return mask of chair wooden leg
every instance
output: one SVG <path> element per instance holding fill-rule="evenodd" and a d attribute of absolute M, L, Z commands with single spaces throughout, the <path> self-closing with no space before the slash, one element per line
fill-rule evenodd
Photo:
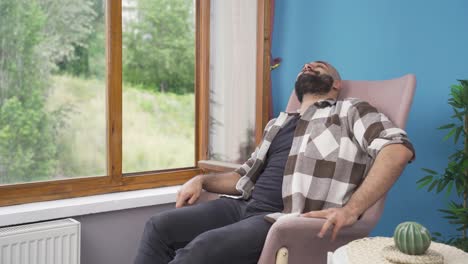
<path fill-rule="evenodd" d="M 288 249 L 284 247 L 283 247 L 279 249 L 276 256 L 276 264 L 288 264 Z"/>

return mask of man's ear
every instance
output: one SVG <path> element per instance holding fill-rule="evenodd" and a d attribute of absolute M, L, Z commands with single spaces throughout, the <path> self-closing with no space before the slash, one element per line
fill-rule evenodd
<path fill-rule="evenodd" d="M 333 88 L 337 90 L 338 91 L 340 91 L 342 86 L 342 84 L 341 80 L 334 80 L 333 84 Z"/>

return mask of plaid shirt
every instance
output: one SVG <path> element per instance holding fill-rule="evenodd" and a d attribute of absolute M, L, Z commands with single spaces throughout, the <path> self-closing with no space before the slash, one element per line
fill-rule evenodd
<path fill-rule="evenodd" d="M 282 189 L 282 193 L 284 208 L 283 213 L 276 213 L 266 216 L 267 220 L 274 221 L 284 214 L 297 214 L 314 210 L 318 210 L 335 207 L 343 207 L 347 202 L 366 176 L 378 153 L 383 147 L 392 144 L 403 144 L 414 153 L 413 145 L 409 142 L 405 131 L 397 127 L 384 115 L 368 103 L 359 99 L 350 98 L 338 101 L 330 99 L 317 102 L 309 107 L 303 114 L 297 124 L 291 149 L 285 166 Z M 264 167 L 267 153 L 271 143 L 280 129 L 292 118 L 294 114 L 282 112 L 276 119 L 272 119 L 267 125 L 264 132 L 263 140 L 251 156 L 236 172 L 242 176 L 236 186 L 237 190 L 243 194 L 238 198 L 249 199 L 256 181 Z"/>

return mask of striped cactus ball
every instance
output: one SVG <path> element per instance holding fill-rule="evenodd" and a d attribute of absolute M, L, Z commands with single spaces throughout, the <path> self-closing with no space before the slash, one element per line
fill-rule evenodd
<path fill-rule="evenodd" d="M 420 255 L 424 254 L 429 247 L 431 242 L 431 236 L 429 231 L 425 227 L 420 224 L 416 222 L 403 222 L 398 225 L 395 230 L 394 235 L 394 241 L 397 248 L 402 252 L 409 255 Z"/>

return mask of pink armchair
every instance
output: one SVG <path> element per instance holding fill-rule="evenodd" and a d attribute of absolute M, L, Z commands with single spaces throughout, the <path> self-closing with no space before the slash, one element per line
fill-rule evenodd
<path fill-rule="evenodd" d="M 267 236 L 258 264 L 301 264 L 306 263 L 321 264 L 326 262 L 328 251 L 333 251 L 339 247 L 353 240 L 367 236 L 377 223 L 383 211 L 385 200 L 384 196 L 364 213 L 359 221 L 350 227 L 343 228 L 334 242 L 330 242 L 329 236 L 321 239 L 316 236 L 324 223 L 324 219 L 314 219 L 298 217 L 290 218 L 282 218 L 273 224 Z M 380 81 L 343 81 L 343 87 L 340 98 L 355 97 L 368 101 L 391 119 L 398 126 L 404 129 L 415 90 L 416 80 L 414 75 L 409 74 L 396 79 Z M 286 111 L 294 111 L 299 108 L 299 102 L 293 90 L 289 100 Z M 218 195 L 205 192 L 199 201 L 215 199 Z"/>

